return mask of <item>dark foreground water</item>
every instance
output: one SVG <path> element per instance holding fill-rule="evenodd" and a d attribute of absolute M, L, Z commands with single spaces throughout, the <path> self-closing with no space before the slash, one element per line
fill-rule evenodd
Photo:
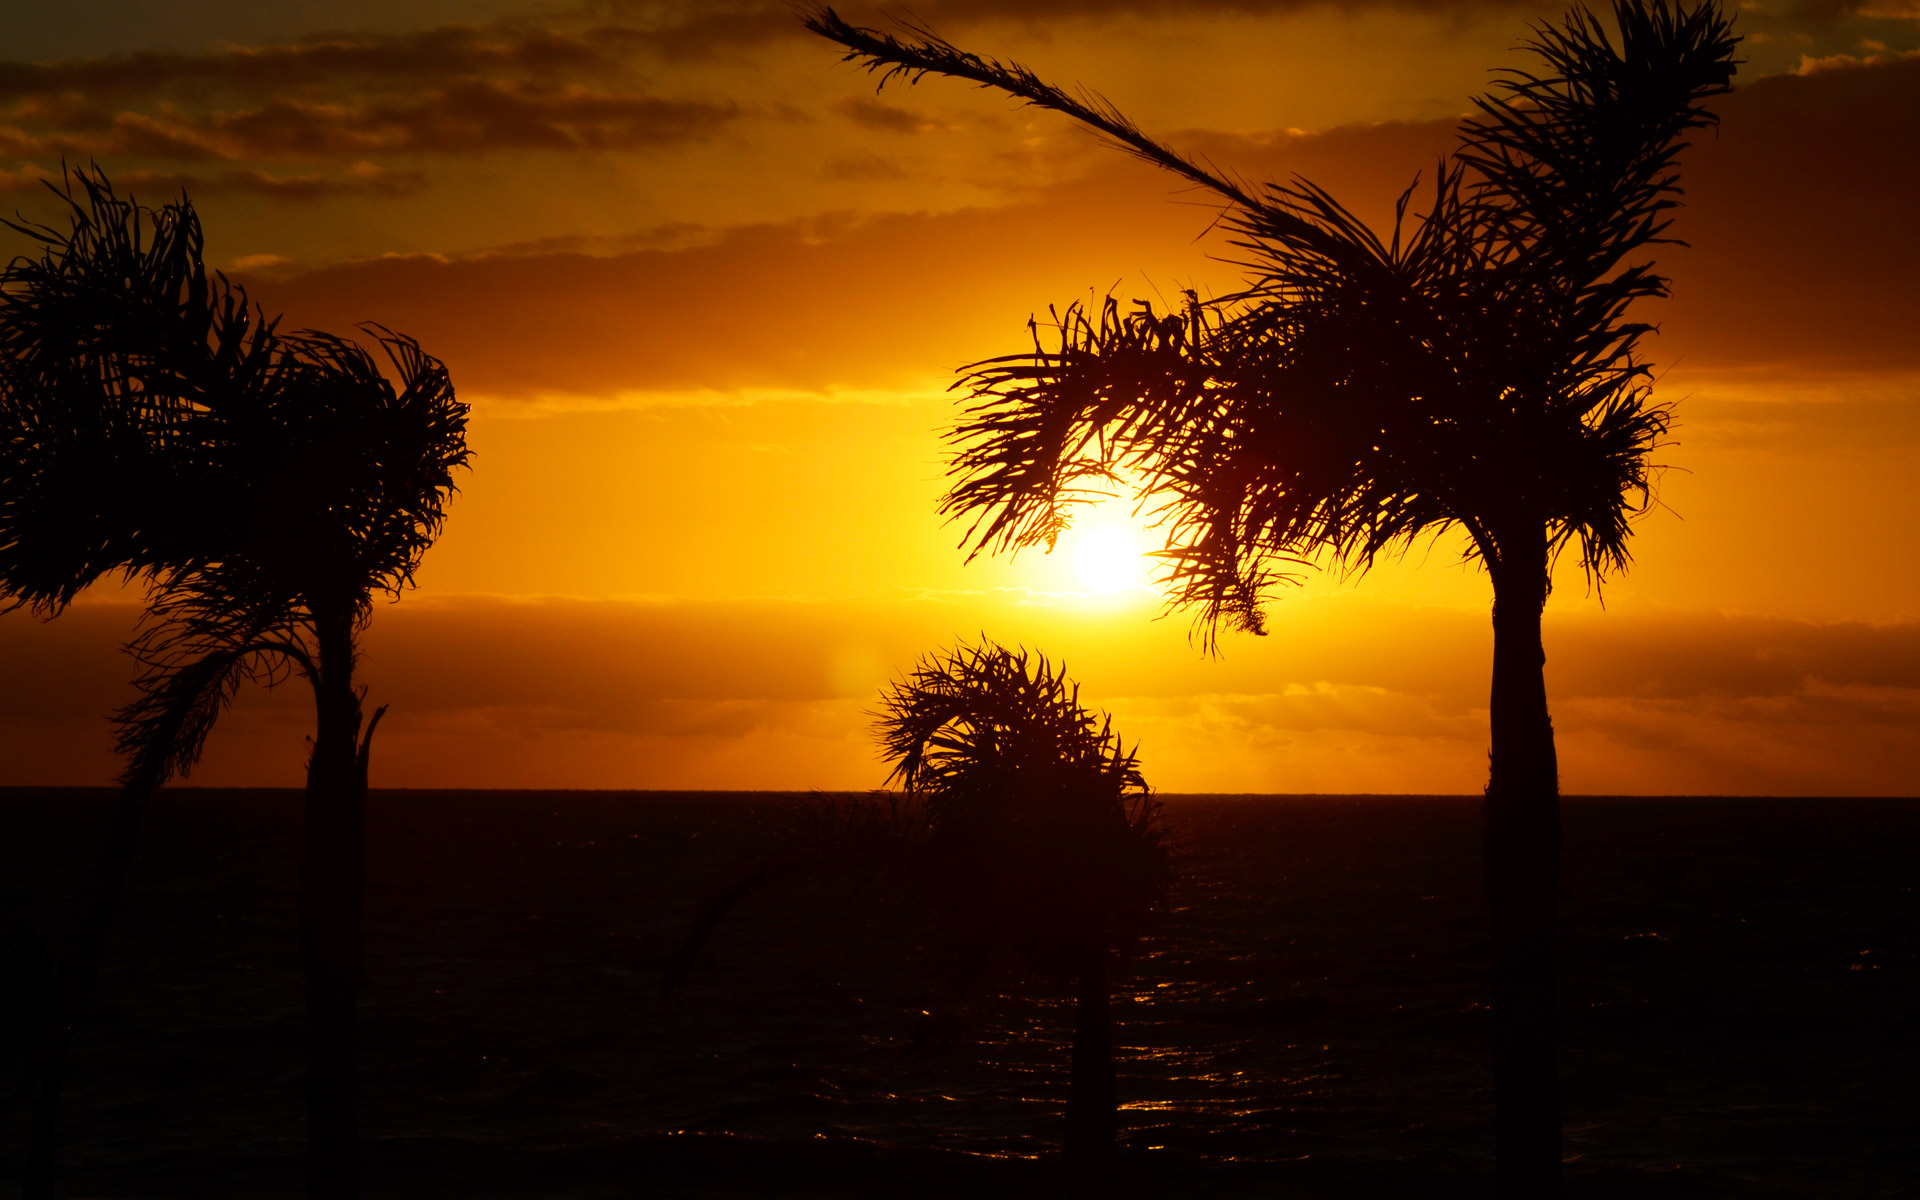
<path fill-rule="evenodd" d="M 971 1043 L 938 1057 L 903 1054 L 945 992 L 895 900 L 814 889 L 748 905 L 727 925 L 684 990 L 663 998 L 658 970 L 694 907 L 739 871 L 778 796 L 705 794 L 376 792 L 372 800 L 364 1066 L 368 1193 L 374 1197 L 1035 1196 L 1054 1194 L 1069 1012 L 1039 992 L 986 1005 Z M 1569 1195 L 1576 1197 L 1901 1197 L 1920 1195 L 1920 930 L 1912 887 L 1920 857 L 1920 803 L 1885 800 L 1573 799 L 1567 801 L 1562 985 Z M 1126 1196 L 1441 1197 L 1487 1195 L 1491 1160 L 1486 928 L 1478 884 L 1478 803 L 1466 798 L 1168 797 L 1185 879 L 1117 1001 Z M 68 1077 L 65 1194 L 94 1197 L 296 1196 L 301 1192 L 300 997 L 294 935 L 298 793 L 277 791 L 171 792 L 151 814 L 131 894 Z M 11 946 L 59 936 L 77 908 L 106 805 L 98 792 L 0 791 L 0 888 Z M 5 1131 L 10 1161 L 22 1135 L 17 1116 Z"/>

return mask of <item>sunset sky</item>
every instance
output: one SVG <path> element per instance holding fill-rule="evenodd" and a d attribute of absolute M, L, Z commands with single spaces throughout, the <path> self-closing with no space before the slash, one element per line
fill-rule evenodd
<path fill-rule="evenodd" d="M 925 652 L 982 634 L 1061 657 L 1166 791 L 1474 792 L 1485 783 L 1490 586 L 1449 538 L 1358 577 L 1315 576 L 1275 597 L 1267 638 L 1229 635 L 1210 659 L 1148 586 L 1079 541 L 1151 544 L 1123 503 L 1100 510 L 1054 554 L 963 563 L 958 530 L 936 516 L 955 366 L 1026 346 L 1029 315 L 1091 295 L 1158 298 L 1231 291 L 1238 276 L 1208 200 L 1052 115 L 947 80 L 876 90 L 777 0 L 552 4 L 399 0 L 286 3 L 0 3 L 0 207 L 57 220 L 39 179 L 89 159 L 150 204 L 187 189 L 207 225 L 208 256 L 296 329 L 381 321 L 445 359 L 472 412 L 474 462 L 416 590 L 375 611 L 362 668 L 370 705 L 392 705 L 374 752 L 375 787 L 869 788 L 883 780 L 867 716 L 881 688 Z M 1687 152 L 1680 247 L 1657 248 L 1676 295 L 1647 309 L 1660 396 L 1678 402 L 1680 424 L 1629 574 L 1596 596 L 1568 562 L 1547 611 L 1548 682 L 1567 793 L 1916 794 L 1920 776 L 1920 2 L 1741 3 L 1744 66 L 1714 134 Z M 1553 3 L 1300 4 L 1282 0 L 921 0 L 911 12 L 959 44 L 1101 92 L 1150 132 L 1254 181 L 1305 174 L 1373 220 L 1452 143 L 1454 122 Z M 127 697 L 137 593 L 109 587 L 49 624 L 17 611 L 0 620 L 0 784 L 106 784 L 117 771 L 105 716 Z M 311 701 L 293 686 L 247 692 L 219 729 L 193 783 L 299 784 Z M 848 3 L 840 11 L 866 24 L 906 10 Z"/>

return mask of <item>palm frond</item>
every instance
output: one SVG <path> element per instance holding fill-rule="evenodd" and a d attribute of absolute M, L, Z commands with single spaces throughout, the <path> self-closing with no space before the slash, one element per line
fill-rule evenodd
<path fill-rule="evenodd" d="M 1157 315 L 1146 303 L 1125 314 L 1110 296 L 1093 315 L 1078 303 L 1052 313 L 1053 347 L 1042 342 L 1042 325 L 1032 322 L 1033 351 L 986 360 L 964 368 L 960 383 L 974 398 L 962 421 L 948 436 L 957 448 L 948 473 L 963 477 L 941 500 L 940 512 L 951 517 L 974 515 L 962 541 L 974 554 L 1039 546 L 1049 549 L 1070 522 L 1073 507 L 1109 496 L 1140 448 L 1170 425 L 1164 410 L 1195 407 L 1209 374 L 1190 349 L 1204 339 L 1206 312 L 1195 302 L 1182 314 Z"/>
<path fill-rule="evenodd" d="M 1627 361 L 1647 326 L 1622 320 L 1632 301 L 1666 295 L 1669 281 L 1646 264 L 1626 264 L 1629 254 L 1663 241 L 1682 193 L 1677 165 L 1689 131 L 1718 123 L 1705 101 L 1731 90 L 1736 42 L 1729 18 L 1713 2 L 1686 7 L 1642 0 L 1614 0 L 1612 11 L 1621 36 L 1617 48 L 1596 16 L 1575 8 L 1561 25 L 1542 25 L 1529 45 L 1543 71 L 1508 70 L 1490 93 L 1475 99 L 1476 114 L 1463 122 L 1456 159 L 1474 174 L 1472 215 L 1490 238 L 1506 243 L 1516 277 L 1508 285 L 1535 295 L 1566 344 L 1559 351 L 1588 373 Z"/>
<path fill-rule="evenodd" d="M 206 578 L 195 578 L 191 587 L 163 588 L 151 605 L 129 650 L 140 667 L 134 683 L 140 695 L 115 715 L 116 749 L 125 763 L 119 782 L 130 789 L 149 794 L 176 776 L 189 775 L 218 717 L 248 679 L 277 684 L 295 669 L 311 678 L 315 669 L 292 610 L 262 611 L 214 589 Z"/>
<path fill-rule="evenodd" d="M 1096 129 L 1125 151 L 1183 176 L 1246 211 L 1262 209 L 1264 205 L 1241 185 L 1152 139 L 1102 96 L 1086 91 L 1077 97 L 1044 81 L 1020 63 L 1007 63 L 966 52 L 924 26 L 910 21 L 903 26 L 905 37 L 849 24 L 827 5 L 801 9 L 805 28 L 848 49 L 844 59 L 879 77 L 879 88 L 898 78 L 910 85 L 929 75 L 952 77 L 1004 92 L 1034 106 L 1064 114 Z"/>

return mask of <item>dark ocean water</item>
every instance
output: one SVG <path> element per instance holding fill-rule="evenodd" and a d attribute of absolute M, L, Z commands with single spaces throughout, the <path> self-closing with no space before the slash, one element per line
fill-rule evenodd
<path fill-rule="evenodd" d="M 663 997 L 658 970 L 695 908 L 748 864 L 777 795 L 376 791 L 371 808 L 364 1075 L 369 1194 L 376 1197 L 1009 1196 L 1052 1195 L 1071 1013 L 1041 989 L 980 998 L 970 1042 L 937 1057 L 904 1053 L 945 996 L 944 975 L 895 899 L 816 888 L 747 903 L 722 930 L 685 988 Z M 1567 803 L 1561 996 L 1571 1197 L 1905 1197 L 1920 1194 L 1920 924 L 1913 889 L 1920 852 L 1920 802 L 1889 800 L 1569 798 Z M 1167 797 L 1183 874 L 1170 911 L 1117 997 L 1125 1196 L 1478 1196 L 1489 1192 L 1491 1100 L 1477 801 L 1464 797 Z M 300 990 L 294 935 L 298 792 L 179 791 L 152 811 L 126 910 L 69 1074 L 63 1170 L 69 1196 L 289 1196 L 300 1194 Z M 61 936 L 82 895 L 105 804 L 97 792 L 0 791 L 0 882 L 12 944 Z"/>

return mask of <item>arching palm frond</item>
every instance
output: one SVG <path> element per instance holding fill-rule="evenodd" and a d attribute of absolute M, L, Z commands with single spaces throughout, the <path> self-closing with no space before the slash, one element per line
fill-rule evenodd
<path fill-rule="evenodd" d="M 1361 270 L 1370 250 L 1347 237 L 1342 225 L 1355 223 L 1328 196 L 1311 187 L 1253 189 L 1150 137 L 1101 95 L 1083 90 L 1077 96 L 1041 80 L 1030 68 L 966 52 L 924 26 L 909 22 L 901 29 L 904 36 L 852 25 L 825 4 L 801 9 L 804 27 L 846 48 L 844 59 L 878 76 L 880 89 L 897 79 L 910 85 L 930 74 L 961 79 L 1008 94 L 1036 107 L 1061 113 L 1099 132 L 1121 150 L 1168 170 L 1217 195 L 1228 205 L 1227 221 L 1253 236 L 1281 241 Z"/>
<path fill-rule="evenodd" d="M 847 48 L 844 61 L 855 63 L 879 78 L 879 88 L 899 78 L 910 86 L 929 74 L 961 79 L 1004 92 L 1037 107 L 1063 113 L 1101 132 L 1123 150 L 1185 177 L 1245 210 L 1258 209 L 1262 204 L 1237 183 L 1150 138 L 1102 96 L 1084 92 L 1077 97 L 1046 83 L 1020 63 L 1007 63 L 966 52 L 923 26 L 907 23 L 902 36 L 849 24 L 828 5 L 802 9 L 804 27 Z"/>

